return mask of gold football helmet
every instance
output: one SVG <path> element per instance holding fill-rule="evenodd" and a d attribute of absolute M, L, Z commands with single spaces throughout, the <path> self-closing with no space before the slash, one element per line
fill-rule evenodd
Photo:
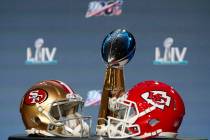
<path fill-rule="evenodd" d="M 27 134 L 33 134 L 45 136 L 50 136 L 73 137 L 85 137 L 89 136 L 90 132 L 91 122 L 91 116 L 83 116 L 77 112 L 80 106 L 82 109 L 83 103 L 84 103 L 82 97 L 74 92 L 69 86 L 62 82 L 57 80 L 47 80 L 38 83 L 34 85 L 27 91 L 22 99 L 20 106 L 20 111 L 26 130 Z"/>

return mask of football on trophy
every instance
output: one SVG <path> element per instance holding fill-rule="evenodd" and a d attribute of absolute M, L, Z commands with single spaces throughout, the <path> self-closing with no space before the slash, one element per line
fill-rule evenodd
<path fill-rule="evenodd" d="M 103 41 L 101 51 L 102 56 L 104 61 L 110 66 L 123 66 L 129 62 L 132 58 L 134 55 L 136 47 L 136 43 L 134 38 L 132 34 L 126 30 L 124 29 L 117 29 L 108 34 Z"/>

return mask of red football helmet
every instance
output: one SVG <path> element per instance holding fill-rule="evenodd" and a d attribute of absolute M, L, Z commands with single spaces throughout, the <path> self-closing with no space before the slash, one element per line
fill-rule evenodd
<path fill-rule="evenodd" d="M 108 117 L 107 133 L 110 138 L 125 138 L 132 137 L 137 138 L 160 137 L 164 137 L 171 138 L 176 137 L 178 129 L 182 121 L 183 117 L 185 113 L 185 108 L 182 99 L 176 90 L 172 89 L 174 88 L 162 82 L 150 81 L 146 81 L 139 83 L 132 88 L 124 97 L 118 98 L 114 105 L 113 105 L 118 112 L 118 117 Z"/>

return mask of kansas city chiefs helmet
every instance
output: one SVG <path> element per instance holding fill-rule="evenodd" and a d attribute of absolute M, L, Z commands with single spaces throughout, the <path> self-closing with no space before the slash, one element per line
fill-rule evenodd
<path fill-rule="evenodd" d="M 127 94 L 126 94 L 120 98 L 118 98 L 112 107 L 114 107 L 118 113 L 117 117 L 108 117 L 107 133 L 110 138 L 127 138 L 131 137 L 136 138 L 142 138 L 161 137 L 172 138 L 176 137 L 178 129 L 180 126 L 184 116 L 185 112 L 185 107 L 182 99 L 178 92 L 172 87 L 164 83 L 155 81 L 145 81 L 139 83 L 129 90 Z"/>

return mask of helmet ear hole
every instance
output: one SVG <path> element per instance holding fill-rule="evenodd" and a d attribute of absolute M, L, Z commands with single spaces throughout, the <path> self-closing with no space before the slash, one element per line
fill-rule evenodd
<path fill-rule="evenodd" d="M 152 120 L 148 120 L 150 121 L 148 122 L 150 126 L 154 127 L 156 125 L 160 122 L 159 119 L 150 119 Z"/>
<path fill-rule="evenodd" d="M 49 130 L 51 131 L 55 129 L 55 125 L 51 124 L 49 124 L 48 127 Z"/>
<path fill-rule="evenodd" d="M 34 117 L 34 122 L 38 125 L 40 125 L 42 123 L 39 117 Z"/>

